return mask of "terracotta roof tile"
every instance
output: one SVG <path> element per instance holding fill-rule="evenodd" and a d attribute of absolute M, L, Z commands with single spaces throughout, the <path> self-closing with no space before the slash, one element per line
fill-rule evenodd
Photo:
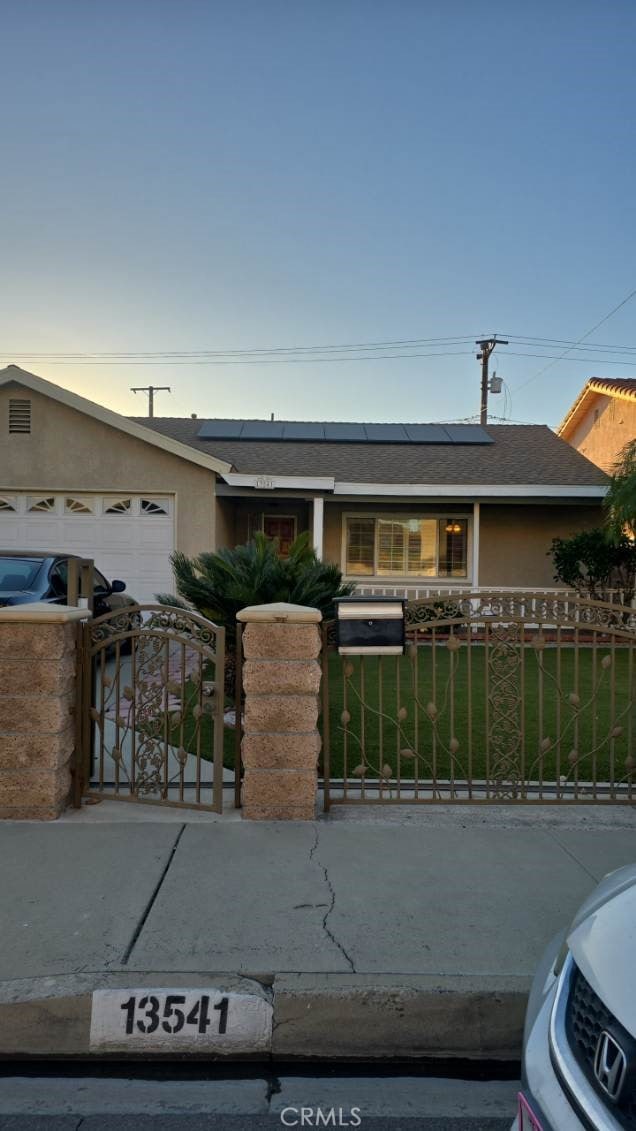
<path fill-rule="evenodd" d="M 588 383 L 596 391 L 601 387 L 605 389 L 610 393 L 615 392 L 626 393 L 636 397 L 636 378 L 632 378 L 616 379 L 592 377 Z"/>

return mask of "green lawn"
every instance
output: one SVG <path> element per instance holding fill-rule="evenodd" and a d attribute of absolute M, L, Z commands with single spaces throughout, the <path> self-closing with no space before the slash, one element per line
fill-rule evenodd
<path fill-rule="evenodd" d="M 354 769 L 366 764 L 368 779 L 377 778 L 385 765 L 392 778 L 443 779 L 490 778 L 513 762 L 523 781 L 553 780 L 567 774 L 569 780 L 623 780 L 630 771 L 624 760 L 632 753 L 632 733 L 636 734 L 633 702 L 635 665 L 629 648 L 589 647 L 574 648 L 513 649 L 511 666 L 495 673 L 482 644 L 464 645 L 451 654 L 445 646 L 424 646 L 403 657 L 340 658 L 335 652 L 329 658 L 329 714 L 331 778 L 351 777 Z"/>
<path fill-rule="evenodd" d="M 186 708 L 182 718 L 180 712 L 178 725 L 173 726 L 170 735 L 170 743 L 176 747 L 182 746 L 191 753 L 196 753 L 198 744 L 202 758 L 211 761 L 213 757 L 213 734 L 214 720 L 212 714 L 213 701 L 202 698 L 198 693 L 198 686 L 188 679 L 185 686 L 185 698 Z M 223 762 L 226 767 L 233 769 L 235 762 L 235 728 L 225 725 L 223 735 Z M 197 719 L 192 709 L 197 705 L 201 705 L 201 712 Z M 206 678 L 213 678 L 213 666 L 206 673 Z M 226 710 L 235 705 L 226 700 Z"/>
<path fill-rule="evenodd" d="M 629 648 L 605 646 L 573 648 L 535 650 L 531 645 L 514 651 L 512 668 L 495 674 L 482 644 L 463 645 L 452 654 L 444 645 L 418 647 L 416 656 L 343 658 L 334 652 L 329 655 L 329 718 L 331 778 L 357 778 L 353 771 L 364 764 L 368 781 L 379 776 L 384 766 L 390 769 L 391 780 L 454 780 L 508 777 L 507 763 L 515 766 L 521 780 L 550 782 L 565 776 L 570 781 L 623 781 L 629 779 L 632 737 L 636 738 L 636 664 Z M 202 757 L 212 757 L 212 717 L 204 711 L 197 721 L 189 710 L 183 717 L 183 738 L 176 727 L 170 741 L 195 752 L 198 727 Z M 235 730 L 224 727 L 224 765 L 234 768 Z M 191 703 L 197 698 L 194 687 L 188 683 L 186 697 Z"/>

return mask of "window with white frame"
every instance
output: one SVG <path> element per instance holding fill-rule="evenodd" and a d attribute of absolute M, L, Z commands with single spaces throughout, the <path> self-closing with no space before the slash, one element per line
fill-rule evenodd
<path fill-rule="evenodd" d="M 345 515 L 344 548 L 346 575 L 352 577 L 436 577 L 467 578 L 468 566 L 468 520 L 464 517 L 447 517 L 412 515 L 359 515 Z"/>

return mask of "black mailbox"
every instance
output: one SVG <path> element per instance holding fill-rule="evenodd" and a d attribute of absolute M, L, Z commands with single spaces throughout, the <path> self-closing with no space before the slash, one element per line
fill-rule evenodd
<path fill-rule="evenodd" d="M 399 655 L 404 653 L 405 643 L 405 622 L 404 618 L 405 600 L 391 597 L 354 597 L 337 598 L 335 602 L 336 608 L 337 640 L 339 653 L 345 655 Z"/>

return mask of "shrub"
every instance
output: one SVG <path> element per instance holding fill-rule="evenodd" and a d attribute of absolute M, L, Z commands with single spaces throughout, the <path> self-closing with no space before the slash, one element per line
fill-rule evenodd
<path fill-rule="evenodd" d="M 279 556 L 276 543 L 261 533 L 245 544 L 211 553 L 205 552 L 192 559 L 177 551 L 171 558 L 180 600 L 168 594 L 158 594 L 159 603 L 192 607 L 215 623 L 225 627 L 228 650 L 235 651 L 236 613 L 246 606 L 279 602 L 287 602 L 319 608 L 325 618 L 333 615 L 334 597 L 349 595 L 355 587 L 353 583 L 343 583 L 340 569 L 335 565 L 321 561 L 311 546 L 309 533 L 305 532 L 292 543 L 287 559 Z"/>
<path fill-rule="evenodd" d="M 579 593 L 586 593 L 593 599 L 602 600 L 607 588 L 623 589 L 624 595 L 623 600 L 626 605 L 631 605 L 636 583 L 636 545 L 622 533 L 614 542 L 609 542 L 603 529 L 590 531 L 583 531 L 567 539 L 554 538 L 549 553 L 552 557 L 555 569 L 554 579 Z"/>

